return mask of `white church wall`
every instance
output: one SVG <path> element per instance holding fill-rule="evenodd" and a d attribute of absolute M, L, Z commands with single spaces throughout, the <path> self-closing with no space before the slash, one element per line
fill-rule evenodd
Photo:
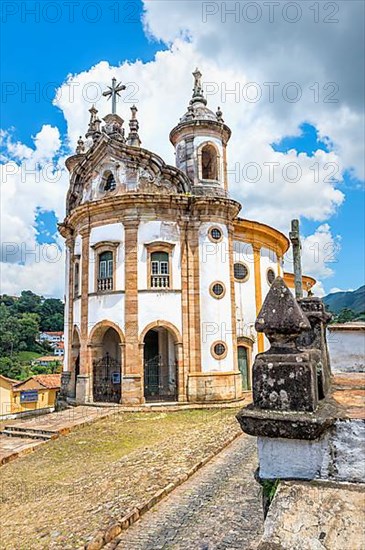
<path fill-rule="evenodd" d="M 171 258 L 172 280 L 172 288 L 176 290 L 181 290 L 181 265 L 180 242 L 180 232 L 177 222 L 155 221 L 140 222 L 138 233 L 138 288 L 143 290 L 148 288 L 148 282 L 147 249 L 145 245 L 157 241 L 163 241 L 176 244 L 173 248 Z"/>
<path fill-rule="evenodd" d="M 121 242 L 116 250 L 116 267 L 115 275 L 116 277 L 114 290 L 124 290 L 125 281 L 124 258 L 124 226 L 120 223 L 114 223 L 92 228 L 90 234 L 89 266 L 89 292 L 96 292 L 95 283 L 95 274 L 97 254 L 92 246 L 100 242 L 107 241 L 116 241 Z"/>
<path fill-rule="evenodd" d="M 276 253 L 272 250 L 265 248 L 261 248 L 260 257 L 261 280 L 262 296 L 262 301 L 263 303 L 270 289 L 270 286 L 267 279 L 267 273 L 268 269 L 272 269 L 277 277 L 278 275 L 278 266 L 277 257 Z M 264 350 L 266 351 L 270 346 L 270 342 L 264 334 Z"/>
<path fill-rule="evenodd" d="M 182 316 L 181 291 L 152 291 L 139 292 L 138 301 L 138 312 L 139 334 L 142 332 L 147 325 L 158 320 L 163 321 L 167 321 L 173 324 L 179 331 L 182 335 Z"/>
<path fill-rule="evenodd" d="M 268 292 L 269 292 L 270 288 L 267 278 L 267 273 L 268 269 L 272 268 L 276 276 L 278 275 L 278 271 L 277 256 L 275 252 L 269 249 L 265 248 L 261 248 L 260 259 L 261 276 L 262 288 L 262 301 L 264 301 Z"/>
<path fill-rule="evenodd" d="M 250 337 L 255 334 L 254 327 L 256 316 L 255 283 L 254 270 L 254 262 L 253 249 L 251 244 L 240 241 L 234 241 L 233 249 L 234 251 L 234 262 L 243 262 L 247 267 L 249 271 L 249 275 L 247 280 L 243 282 L 235 282 L 235 299 L 236 307 L 237 329 L 237 336 L 243 336 Z"/>
<path fill-rule="evenodd" d="M 88 313 L 89 317 L 88 324 L 88 333 L 90 334 L 95 325 L 101 321 L 106 320 L 111 321 L 120 327 L 124 333 L 125 327 L 125 297 L 124 293 L 115 293 L 111 294 L 100 294 L 89 297 L 89 309 Z"/>
<path fill-rule="evenodd" d="M 227 228 L 223 224 L 211 223 L 202 223 L 199 232 L 200 278 L 200 303 L 201 325 L 201 345 L 202 371 L 232 371 L 234 367 L 233 358 L 234 353 L 232 339 L 232 321 L 231 310 L 229 249 Z M 211 353 L 211 345 L 218 340 L 225 341 L 227 348 L 227 354 L 225 358 L 220 360 L 215 359 Z M 215 282 L 220 282 L 224 284 L 226 292 L 222 299 L 216 299 L 209 293 L 210 285 Z M 208 231 L 212 226 L 221 228 L 223 239 L 221 243 L 212 243 L 208 236 Z"/>
<path fill-rule="evenodd" d="M 80 298 L 73 300 L 73 324 L 80 328 L 81 322 L 81 298 Z M 66 345 L 65 348 L 66 350 Z"/>

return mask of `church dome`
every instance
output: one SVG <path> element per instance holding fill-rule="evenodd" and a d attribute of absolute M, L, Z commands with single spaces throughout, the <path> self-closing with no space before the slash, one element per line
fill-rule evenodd
<path fill-rule="evenodd" d="M 209 121 L 217 123 L 221 123 L 223 122 L 221 110 L 218 107 L 217 114 L 207 107 L 207 101 L 203 94 L 201 80 L 202 74 L 197 68 L 193 74 L 195 82 L 194 81 L 193 95 L 186 112 L 180 119 L 180 124 L 195 121 Z"/>

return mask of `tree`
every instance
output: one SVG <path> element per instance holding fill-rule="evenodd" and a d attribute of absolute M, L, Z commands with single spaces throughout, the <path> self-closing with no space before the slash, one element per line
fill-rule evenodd
<path fill-rule="evenodd" d="M 40 313 L 43 299 L 42 297 L 35 294 L 31 290 L 21 291 L 21 295 L 14 305 L 16 309 L 19 313 Z"/>
<path fill-rule="evenodd" d="M 340 323 L 345 323 L 354 320 L 355 316 L 355 314 L 351 309 L 347 308 L 343 308 L 337 315 L 335 318 L 335 322 Z"/>
<path fill-rule="evenodd" d="M 23 313 L 19 320 L 19 337 L 20 341 L 19 345 L 19 349 L 33 351 L 37 349 L 37 340 L 39 333 L 39 315 L 32 313 Z"/>

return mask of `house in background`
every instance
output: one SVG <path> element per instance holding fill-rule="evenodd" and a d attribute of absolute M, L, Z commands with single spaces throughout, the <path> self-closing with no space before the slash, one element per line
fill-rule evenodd
<path fill-rule="evenodd" d="M 47 343 L 52 347 L 56 347 L 61 343 L 63 343 L 64 339 L 64 335 L 63 331 L 44 331 L 39 334 L 39 339 L 38 339 L 40 343 Z"/>
<path fill-rule="evenodd" d="M 6 418 L 26 415 L 41 414 L 52 412 L 54 408 L 57 394 L 60 388 L 60 384 L 61 378 L 60 374 L 48 374 L 44 375 L 35 375 L 23 381 L 12 380 L 0 375 L 0 418 Z"/>
<path fill-rule="evenodd" d="M 55 368 L 61 364 L 62 364 L 63 360 L 63 358 L 55 355 L 48 355 L 46 356 L 42 356 L 35 359 L 32 362 L 33 365 L 36 365 L 48 367 L 54 366 L 54 368 Z"/>
<path fill-rule="evenodd" d="M 61 358 L 64 356 L 64 341 L 60 342 L 54 347 L 54 355 Z"/>

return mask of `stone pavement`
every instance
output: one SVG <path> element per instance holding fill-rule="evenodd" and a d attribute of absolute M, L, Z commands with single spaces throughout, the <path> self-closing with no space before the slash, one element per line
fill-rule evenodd
<path fill-rule="evenodd" d="M 313 481 L 309 482 L 292 481 L 281 482 L 269 510 L 265 524 L 265 532 L 258 549 L 266 550 L 276 548 L 284 550 L 298 549 L 303 550 L 363 550 L 365 538 L 364 522 L 365 512 L 365 493 L 363 484 L 334 483 L 326 481 Z"/>
<path fill-rule="evenodd" d="M 106 550 L 114 548 L 121 550 L 229 550 L 235 549 L 248 550 L 256 548 L 263 531 L 263 518 L 260 488 L 254 477 L 254 472 L 257 466 L 256 439 L 242 435 L 216 457 L 147 513 L 114 541 L 105 547 Z"/>
<path fill-rule="evenodd" d="M 97 407 L 79 406 L 59 412 L 55 412 L 40 416 L 36 416 L 26 419 L 22 419 L 6 422 L 5 427 L 20 429 L 25 436 L 27 429 L 31 435 L 33 431 L 45 432 L 49 434 L 54 438 L 60 435 L 64 435 L 76 429 L 80 428 L 97 420 L 119 412 L 113 407 Z M 30 452 L 45 441 L 23 437 L 10 437 L 6 435 L 0 435 L 0 466 L 18 457 Z"/>

